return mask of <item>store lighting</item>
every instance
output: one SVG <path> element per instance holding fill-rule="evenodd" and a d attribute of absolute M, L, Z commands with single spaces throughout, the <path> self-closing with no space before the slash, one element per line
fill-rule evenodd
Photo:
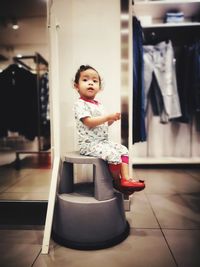
<path fill-rule="evenodd" d="M 128 35 L 129 33 L 129 29 L 123 28 L 125 29 L 121 29 L 121 35 Z"/>
<path fill-rule="evenodd" d="M 19 27 L 18 23 L 16 19 L 12 19 L 12 29 L 16 30 L 20 28 Z"/>
<path fill-rule="evenodd" d="M 16 24 L 11 27 L 15 30 L 17 30 L 19 27 L 19 25 Z"/>
<path fill-rule="evenodd" d="M 123 13 L 121 15 L 121 21 L 128 21 L 129 19 L 129 14 Z"/>

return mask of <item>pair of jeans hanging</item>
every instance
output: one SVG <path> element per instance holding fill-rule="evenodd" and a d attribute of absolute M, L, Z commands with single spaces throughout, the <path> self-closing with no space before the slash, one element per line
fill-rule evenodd
<path fill-rule="evenodd" d="M 155 100 L 157 104 L 159 112 L 160 118 L 161 123 L 167 123 L 170 119 L 177 118 L 181 116 L 181 112 L 179 96 L 178 94 L 176 77 L 175 64 L 174 53 L 171 41 L 168 42 L 161 42 L 156 45 L 147 45 L 143 46 L 144 56 L 144 82 L 145 102 L 144 100 L 145 110 L 147 107 L 147 102 L 149 91 L 152 86 L 152 82 L 156 83 L 155 93 L 157 97 Z M 160 103 L 163 103 L 161 107 Z M 153 76 L 155 79 L 154 81 Z"/>

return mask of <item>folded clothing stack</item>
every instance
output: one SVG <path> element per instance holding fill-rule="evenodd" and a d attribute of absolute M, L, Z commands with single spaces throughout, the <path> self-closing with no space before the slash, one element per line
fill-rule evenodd
<path fill-rule="evenodd" d="M 168 11 L 165 15 L 165 22 L 168 23 L 172 23 L 183 22 L 184 20 L 184 13 L 180 11 Z"/>

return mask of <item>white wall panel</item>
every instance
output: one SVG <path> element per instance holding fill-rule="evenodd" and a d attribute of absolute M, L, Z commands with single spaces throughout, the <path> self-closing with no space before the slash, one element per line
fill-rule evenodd
<path fill-rule="evenodd" d="M 79 97 L 77 93 L 73 88 L 73 80 L 76 72 L 80 65 L 84 64 L 88 64 L 96 68 L 103 79 L 104 87 L 102 91 L 96 98 L 103 102 L 108 112 L 120 112 L 120 91 L 121 77 L 120 60 L 121 56 L 120 51 L 120 1 L 116 0 L 112 0 L 108 1 L 104 0 L 100 1 L 88 0 L 60 0 L 51 2 L 50 13 L 50 17 L 51 55 L 50 54 L 51 69 L 50 74 L 52 82 L 54 86 L 52 89 L 53 95 L 57 97 L 58 101 L 52 98 L 52 104 L 59 114 L 57 119 L 54 118 L 52 122 L 54 128 L 58 125 L 59 129 L 59 136 L 55 137 L 59 142 L 61 157 L 66 151 L 77 150 L 75 122 L 74 118 L 73 109 L 74 102 Z M 120 143 L 120 122 L 116 122 L 110 129 L 111 139 Z M 55 85 L 55 80 L 59 80 L 59 85 Z M 58 66 L 53 66 L 54 62 L 58 62 Z M 57 44 L 52 40 L 57 39 Z M 56 122 L 60 121 L 59 125 Z"/>

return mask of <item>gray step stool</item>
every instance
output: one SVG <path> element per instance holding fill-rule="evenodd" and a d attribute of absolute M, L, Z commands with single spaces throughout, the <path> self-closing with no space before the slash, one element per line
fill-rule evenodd
<path fill-rule="evenodd" d="M 63 158 L 60 171 L 60 177 L 58 184 L 56 200 L 54 212 L 52 235 L 53 239 L 58 243 L 67 247 L 84 250 L 89 250 L 105 248 L 115 245 L 123 241 L 129 234 L 130 228 L 127 220 L 126 222 L 123 198 L 122 194 L 113 189 L 112 178 L 108 169 L 107 163 L 101 159 L 95 157 L 83 156 L 78 153 L 80 152 L 70 152 Z M 93 164 L 93 182 L 81 183 L 74 184 L 74 164 Z"/>

